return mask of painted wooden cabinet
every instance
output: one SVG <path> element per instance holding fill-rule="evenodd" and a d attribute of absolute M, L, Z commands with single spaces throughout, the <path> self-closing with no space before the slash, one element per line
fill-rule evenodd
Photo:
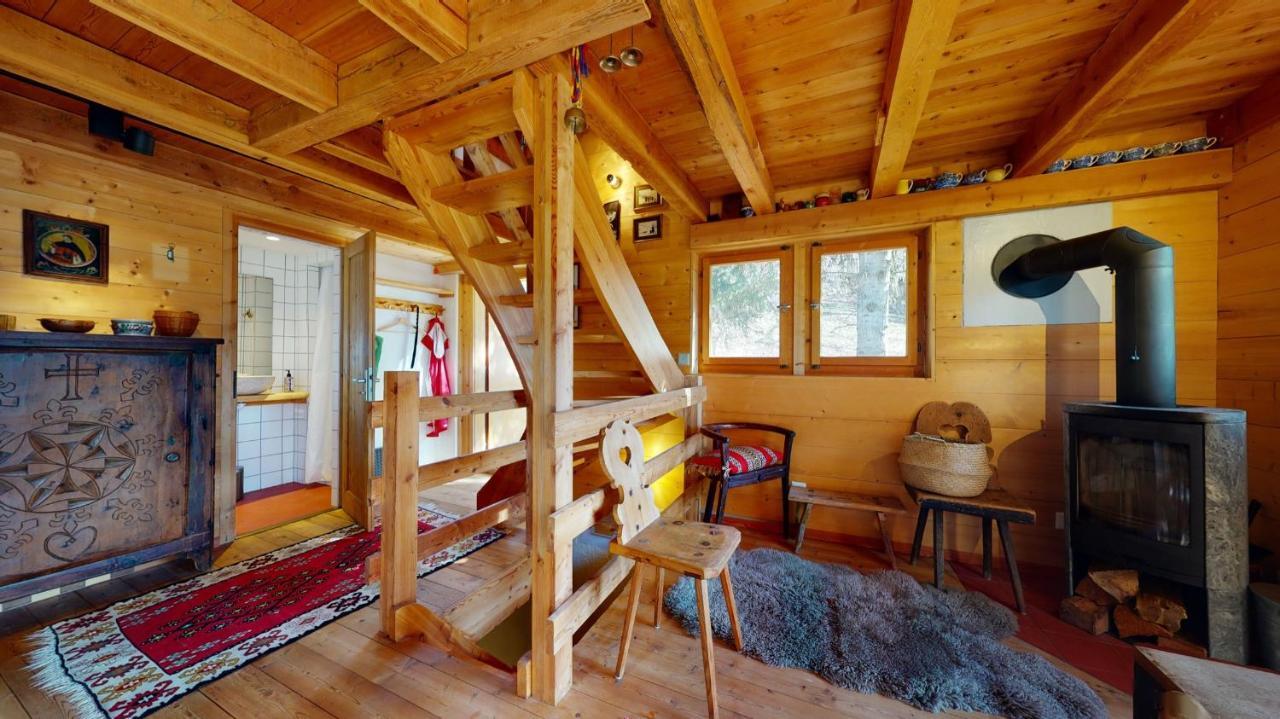
<path fill-rule="evenodd" d="M 209 563 L 212 537 L 211 504 L 215 450 L 215 349 L 221 340 L 0 332 L 0 602 L 166 557 L 186 555 L 203 567 Z"/>

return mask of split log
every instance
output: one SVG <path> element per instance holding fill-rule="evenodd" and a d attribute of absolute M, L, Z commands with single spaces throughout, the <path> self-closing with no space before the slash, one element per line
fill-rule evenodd
<path fill-rule="evenodd" d="M 1113 618 L 1118 635 L 1122 638 L 1127 639 L 1133 637 L 1155 637 L 1172 638 L 1172 632 L 1157 624 L 1144 620 L 1131 608 L 1126 604 L 1122 604 L 1115 607 Z"/>
<path fill-rule="evenodd" d="M 1075 589 L 1075 593 L 1103 607 L 1110 607 L 1116 604 L 1117 600 L 1111 595 L 1104 590 L 1089 576 L 1084 576 L 1077 585 Z"/>
<path fill-rule="evenodd" d="M 1108 608 L 1082 596 L 1072 596 L 1064 599 L 1060 606 L 1059 616 L 1065 622 L 1094 635 L 1099 635 L 1108 631 L 1110 627 L 1110 617 Z"/>
<path fill-rule="evenodd" d="M 1208 658 L 1208 653 L 1206 648 L 1194 643 L 1177 638 L 1159 637 L 1156 640 L 1156 646 L 1161 649 L 1190 656 L 1201 658 Z"/>
<path fill-rule="evenodd" d="M 1141 592 L 1136 598 L 1134 608 L 1136 612 L 1142 619 L 1160 625 L 1175 634 L 1181 627 L 1183 622 L 1188 616 L 1185 606 L 1181 600 L 1169 596 L 1155 593 Z"/>
<path fill-rule="evenodd" d="M 1123 603 L 1135 597 L 1139 590 L 1139 576 L 1136 570 L 1100 570 L 1088 572 L 1088 577 L 1101 589 L 1112 597 L 1118 603 Z"/>

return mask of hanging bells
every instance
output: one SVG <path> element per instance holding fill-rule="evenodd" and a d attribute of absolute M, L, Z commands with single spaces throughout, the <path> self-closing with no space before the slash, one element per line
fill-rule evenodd
<path fill-rule="evenodd" d="M 581 107 L 574 106 L 567 109 L 564 116 L 565 125 L 576 135 L 580 135 L 587 130 L 587 119 L 586 114 Z"/>
<path fill-rule="evenodd" d="M 620 62 L 627 67 L 633 68 L 638 66 L 644 61 L 644 53 L 637 47 L 631 46 L 623 49 L 619 55 Z"/>
<path fill-rule="evenodd" d="M 615 73 L 623 67 L 623 62 L 616 56 L 611 53 L 599 61 L 599 65 L 602 70 L 607 73 Z"/>

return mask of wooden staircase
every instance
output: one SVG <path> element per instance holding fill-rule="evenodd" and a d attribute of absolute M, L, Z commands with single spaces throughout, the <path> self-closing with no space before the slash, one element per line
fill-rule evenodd
<path fill-rule="evenodd" d="M 630 571 L 630 561 L 615 558 L 576 591 L 571 582 L 572 541 L 609 508 L 602 487 L 574 486 L 575 452 L 594 451 L 594 438 L 607 423 L 621 417 L 639 422 L 670 413 L 684 413 L 688 440 L 662 454 L 657 466 L 677 467 L 698 448 L 699 403 L 706 397 L 698 379 L 684 376 L 671 355 L 612 234 L 583 149 L 563 123 L 570 88 L 561 63 L 553 63 L 537 77 L 525 69 L 386 122 L 383 135 L 386 156 L 490 312 L 524 385 L 529 417 L 526 441 L 430 465 L 417 467 L 417 424 L 424 416 L 413 373 L 386 373 L 386 401 L 374 414 L 384 427 L 383 552 L 370 562 L 369 576 L 382 579 L 382 630 L 396 640 L 415 633 L 453 653 L 495 663 L 478 641 L 522 603 L 532 600 L 532 650 L 519 665 L 519 691 L 555 704 L 572 684 L 572 636 Z M 412 518 L 418 490 L 466 472 L 493 471 L 517 461 L 527 462 L 527 488 L 457 521 L 468 532 L 524 518 L 530 553 L 447 612 L 437 613 L 418 602 L 413 566 L 421 552 L 439 546 L 454 524 L 417 536 Z M 459 416 L 509 401 L 486 393 L 430 409 Z M 630 360 L 592 361 L 575 368 L 575 348 L 621 347 Z M 611 326 L 574 332 L 574 304 L 588 305 Z M 635 395 L 627 399 L 575 404 L 575 386 L 592 394 Z M 581 268 L 583 288 L 574 289 L 575 261 Z"/>

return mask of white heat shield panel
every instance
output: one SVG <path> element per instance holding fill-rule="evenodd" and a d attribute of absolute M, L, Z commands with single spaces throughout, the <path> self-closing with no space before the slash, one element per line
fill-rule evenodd
<path fill-rule="evenodd" d="M 1034 299 L 1014 297 L 999 288 L 992 277 L 991 264 L 996 254 L 1007 242 L 1023 235 L 1042 234 L 1067 239 L 1110 229 L 1114 226 L 1111 202 L 968 218 L 963 223 L 964 269 L 963 298 L 964 327 L 1020 325 L 1068 324 L 1110 322 L 1113 316 L 1113 278 L 1104 268 L 1097 268 L 1079 272 L 1061 289 L 1045 297 Z"/>

